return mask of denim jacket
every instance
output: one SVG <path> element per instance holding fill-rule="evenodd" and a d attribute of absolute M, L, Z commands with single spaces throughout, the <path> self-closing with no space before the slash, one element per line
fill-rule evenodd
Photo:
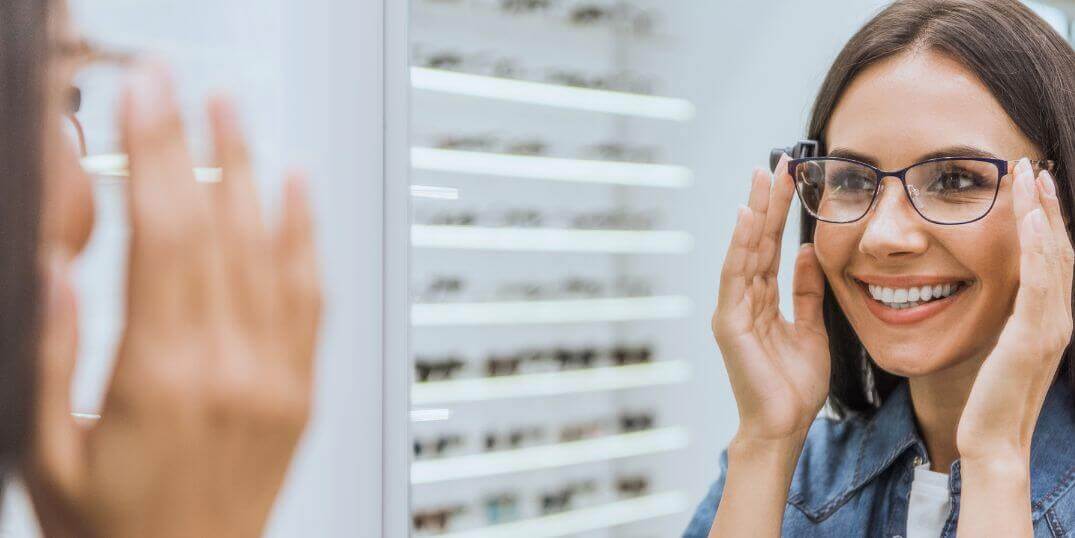
<path fill-rule="evenodd" d="M 827 538 L 850 536 L 901 537 L 906 535 L 908 503 L 914 464 L 928 459 L 924 444 L 917 432 L 908 388 L 905 382 L 896 387 L 871 418 L 817 419 L 810 429 L 792 479 L 782 523 L 782 536 L 823 536 Z M 1075 480 L 1075 398 L 1065 379 L 1058 379 L 1049 389 L 1032 438 L 1030 470 L 1033 527 L 1035 537 L 1075 537 L 1075 494 L 1070 491 Z M 720 456 L 721 473 L 698 508 L 684 533 L 683 538 L 702 538 L 708 534 L 721 497 L 728 465 L 726 449 Z M 960 497 L 960 464 L 958 460 L 951 464 L 948 483 L 952 509 L 941 533 L 941 537 L 955 536 Z"/>

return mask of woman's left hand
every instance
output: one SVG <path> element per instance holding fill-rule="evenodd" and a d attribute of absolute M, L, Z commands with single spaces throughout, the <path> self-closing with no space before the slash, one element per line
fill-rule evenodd
<path fill-rule="evenodd" d="M 994 349 L 982 364 L 960 419 L 957 431 L 957 446 L 965 469 L 968 460 L 1018 462 L 1025 468 L 1029 465 L 1029 454 L 1032 435 L 1047 392 L 1054 378 L 1062 355 L 1072 336 L 1072 301 L 1073 251 L 1057 197 L 1055 183 L 1048 171 L 1042 171 L 1036 179 L 1028 162 L 1023 158 L 1015 168 L 1012 191 L 1020 248 L 1019 287 L 1013 310 Z"/>

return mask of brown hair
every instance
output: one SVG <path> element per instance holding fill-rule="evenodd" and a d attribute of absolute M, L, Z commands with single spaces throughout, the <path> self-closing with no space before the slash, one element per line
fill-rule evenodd
<path fill-rule="evenodd" d="M 958 61 L 978 76 L 1017 126 L 1044 154 L 1044 158 L 1056 161 L 1055 176 L 1061 208 L 1067 216 L 1072 214 L 1073 179 L 1070 167 L 1075 160 L 1075 53 L 1068 41 L 1018 0 L 899 0 L 882 10 L 859 30 L 839 53 L 820 88 L 808 127 L 808 137 L 820 142 L 821 155 L 827 151 L 824 135 L 829 120 L 844 90 L 860 71 L 875 62 L 907 51 L 933 49 Z M 826 283 L 823 311 L 830 342 L 831 370 L 829 405 L 839 417 L 852 413 L 870 414 L 902 379 L 881 369 L 869 356 Z M 1071 368 L 1073 348 L 1069 344 L 1060 363 L 1061 375 L 1075 388 L 1075 369 Z M 800 242 L 812 242 L 816 221 L 803 209 L 801 219 Z"/>
<path fill-rule="evenodd" d="M 17 462 L 28 443 L 36 382 L 35 367 L 40 308 L 38 249 L 43 183 L 43 152 L 46 97 L 44 91 L 48 47 L 47 32 L 47 0 L 3 0 L 0 4 L 0 138 L 0 283 L 0 474 L 0 481 Z"/>

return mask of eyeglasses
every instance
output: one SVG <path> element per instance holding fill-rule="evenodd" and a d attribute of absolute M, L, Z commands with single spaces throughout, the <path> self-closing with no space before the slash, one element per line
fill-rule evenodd
<path fill-rule="evenodd" d="M 519 502 L 518 495 L 510 492 L 506 492 L 500 494 L 487 497 L 484 503 L 487 521 L 491 524 L 501 523 L 515 520 L 519 518 Z"/>
<path fill-rule="evenodd" d="M 584 494 L 591 494 L 597 491 L 597 485 L 595 481 L 591 480 L 579 482 L 574 482 L 562 488 L 556 490 L 541 494 L 540 498 L 541 502 L 541 514 L 544 515 L 563 512 L 572 508 L 573 502 L 577 495 Z"/>
<path fill-rule="evenodd" d="M 464 368 L 465 363 L 456 357 L 450 357 L 442 360 L 430 360 L 419 358 L 415 360 L 416 375 L 418 382 L 430 382 L 450 380 L 455 374 Z"/>
<path fill-rule="evenodd" d="M 461 505 L 456 505 L 437 509 L 417 510 L 412 514 L 413 524 L 415 531 L 425 531 L 437 533 L 443 532 L 449 529 L 452 519 L 466 511 L 465 507 Z"/>
<path fill-rule="evenodd" d="M 831 223 L 851 223 L 859 220 L 867 214 L 882 187 L 883 178 L 891 176 L 900 180 L 906 195 L 919 215 L 931 223 L 946 225 L 966 224 L 983 218 L 994 206 L 1001 181 L 1015 166 L 1017 161 L 977 157 L 945 157 L 926 160 L 897 171 L 885 171 L 865 163 L 839 157 L 809 157 L 793 159 L 788 162 L 788 172 L 794 179 L 796 190 L 802 204 L 815 219 Z M 1053 172 L 1055 161 L 1037 160 L 1030 162 L 1036 173 L 1043 169 Z"/>
<path fill-rule="evenodd" d="M 57 41 L 53 46 L 52 56 L 65 65 L 72 66 L 76 72 L 82 73 L 100 69 L 114 73 L 120 73 L 133 64 L 135 56 L 131 53 L 108 48 L 85 39 Z M 78 84 L 67 87 L 63 96 L 64 116 L 69 123 L 70 128 L 67 132 L 71 139 L 73 146 L 77 148 L 82 158 L 88 157 L 88 149 L 86 132 L 78 116 L 82 110 L 85 100 L 83 89 Z"/>
<path fill-rule="evenodd" d="M 70 124 L 71 130 L 67 132 L 71 135 L 72 144 L 79 149 L 81 159 L 88 155 L 84 128 L 76 115 L 81 111 L 82 99 L 82 93 L 80 88 L 73 86 L 68 90 L 66 102 L 66 108 L 64 116 Z"/>
<path fill-rule="evenodd" d="M 452 450 L 462 446 L 462 439 L 460 435 L 444 435 L 430 439 L 414 439 L 413 446 L 415 459 L 424 459 L 434 457 L 439 457 Z"/>
<path fill-rule="evenodd" d="M 640 475 L 635 475 L 631 476 L 622 476 L 617 478 L 615 484 L 615 488 L 621 497 L 629 498 L 641 496 L 649 490 L 649 481 L 648 477 Z"/>
<path fill-rule="evenodd" d="M 137 54 L 100 45 L 84 38 L 54 42 L 51 53 L 55 58 L 74 68 L 78 84 L 68 87 L 64 96 L 64 116 L 70 127 L 64 131 L 80 154 L 82 167 L 98 184 L 123 184 L 129 175 L 127 156 L 122 153 L 118 138 L 119 128 L 114 123 L 117 115 L 114 108 L 118 103 L 125 75 L 135 63 Z M 218 182 L 221 178 L 221 169 L 212 167 L 197 167 L 193 169 L 195 179 L 200 182 Z"/>

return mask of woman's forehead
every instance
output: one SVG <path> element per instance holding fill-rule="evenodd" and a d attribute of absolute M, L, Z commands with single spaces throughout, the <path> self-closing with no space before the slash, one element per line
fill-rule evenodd
<path fill-rule="evenodd" d="M 919 51 L 899 55 L 877 62 L 860 72 L 840 97 L 826 130 L 826 141 L 829 148 L 843 147 L 874 155 L 882 167 L 896 168 L 909 165 L 919 156 L 941 147 L 972 146 L 1006 158 L 1016 159 L 1034 148 L 1019 130 L 989 90 L 972 72 L 950 57 L 931 51 Z"/>

